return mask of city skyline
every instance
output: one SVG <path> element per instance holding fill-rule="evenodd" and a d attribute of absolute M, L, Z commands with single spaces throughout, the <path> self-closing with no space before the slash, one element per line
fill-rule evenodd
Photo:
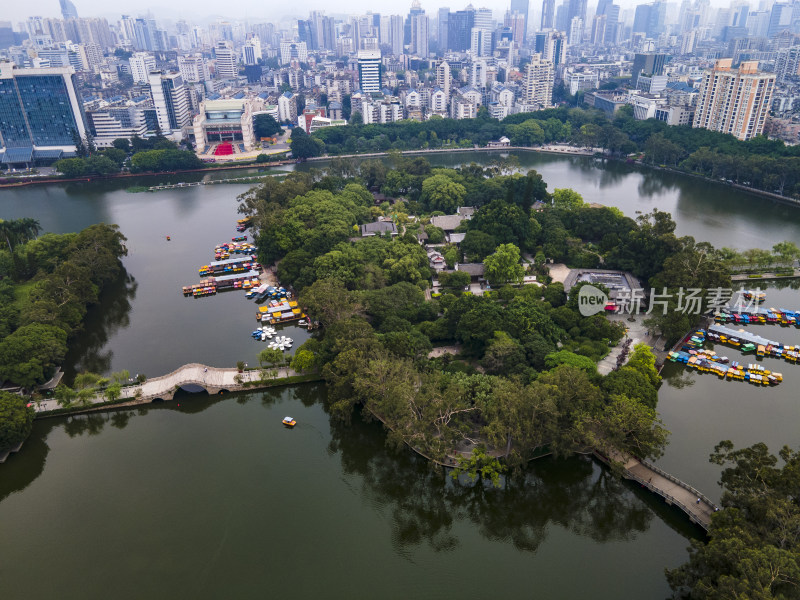
<path fill-rule="evenodd" d="M 268 6 L 255 0 L 237 0 L 226 14 L 219 13 L 219 3 L 208 0 L 175 0 L 168 6 L 150 4 L 139 6 L 134 3 L 126 4 L 109 12 L 107 2 L 100 0 L 79 0 L 74 3 L 80 17 L 100 17 L 118 19 L 121 14 L 144 15 L 151 14 L 154 18 L 168 20 L 184 19 L 200 22 L 219 20 L 262 20 L 266 22 L 276 22 L 286 19 L 306 17 L 309 11 L 317 10 L 333 16 L 363 14 L 369 12 L 385 14 L 407 14 L 412 2 L 387 4 L 385 8 L 367 0 L 358 0 L 348 3 L 349 11 L 329 10 L 327 4 L 313 0 L 302 0 L 292 3 L 290 8 Z M 32 16 L 58 18 L 62 16 L 58 0 L 32 0 L 23 4 L 5 6 L 1 20 L 16 24 Z M 421 3 L 422 7 L 430 17 L 434 17 L 439 8 L 458 10 L 470 4 L 469 0 L 462 2 L 449 2 L 445 0 L 430 0 Z M 491 8 L 494 18 L 501 18 L 511 4 L 511 0 L 490 0 L 483 2 L 472 2 L 473 6 Z M 649 3 L 643 1 L 619 0 L 615 3 L 626 9 L 632 9 L 639 5 Z M 530 15 L 540 15 L 542 2 L 538 0 L 530 0 Z M 710 0 L 711 7 L 727 7 L 731 2 L 724 0 Z M 588 7 L 596 7 L 597 2 L 591 1 Z"/>

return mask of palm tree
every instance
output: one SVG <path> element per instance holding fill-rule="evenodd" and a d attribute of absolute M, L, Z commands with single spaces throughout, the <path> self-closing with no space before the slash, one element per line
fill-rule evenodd
<path fill-rule="evenodd" d="M 13 252 L 13 247 L 18 244 L 26 242 L 36 238 L 41 230 L 40 224 L 36 219 L 28 218 L 21 218 L 14 220 L 6 220 L 0 219 L 0 238 L 4 239 L 10 251 Z"/>

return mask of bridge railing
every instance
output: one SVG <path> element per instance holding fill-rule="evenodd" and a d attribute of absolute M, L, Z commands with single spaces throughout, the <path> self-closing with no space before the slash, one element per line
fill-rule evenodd
<path fill-rule="evenodd" d="M 670 504 L 678 506 L 682 511 L 686 513 L 690 520 L 706 530 L 708 530 L 710 524 L 703 521 L 686 505 L 676 498 L 647 481 L 631 472 L 626 470 L 625 477 L 634 480 L 651 491 L 661 496 Z"/>
<path fill-rule="evenodd" d="M 716 504 L 698 490 L 652 464 L 643 460 L 639 460 L 642 465 L 683 488 L 693 493 L 697 497 L 710 506 L 715 510 L 718 508 Z"/>

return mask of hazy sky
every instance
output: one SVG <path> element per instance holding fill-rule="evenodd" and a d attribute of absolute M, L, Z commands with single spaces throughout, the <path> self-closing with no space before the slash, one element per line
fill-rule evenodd
<path fill-rule="evenodd" d="M 173 20 L 183 18 L 189 21 L 201 22 L 209 18 L 220 17 L 230 20 L 246 18 L 277 22 L 281 17 L 294 16 L 306 16 L 310 10 L 322 10 L 329 14 L 337 13 L 345 6 L 347 14 L 361 14 L 371 11 L 386 14 L 406 14 L 411 5 L 411 0 L 376 1 L 372 0 L 351 0 L 343 4 L 319 0 L 298 0 L 288 3 L 281 3 L 274 0 L 233 0 L 222 3 L 218 0 L 172 0 L 159 5 L 150 0 L 113 0 L 73 0 L 80 16 L 85 17 L 102 16 L 112 20 L 118 19 L 121 13 L 137 16 L 151 11 L 156 19 Z M 1 0 L 0 20 L 10 20 L 16 24 L 30 16 L 61 17 L 58 0 Z M 421 0 L 423 8 L 431 15 L 441 6 L 447 6 L 456 11 L 469 4 L 471 0 Z M 508 7 L 510 0 L 472 0 L 474 6 L 491 8 L 498 18 Z M 531 11 L 538 14 L 541 8 L 541 0 L 531 0 Z M 641 3 L 634 0 L 616 0 L 624 8 Z M 729 0 L 711 0 L 715 6 L 729 5 Z M 589 0 L 589 6 L 596 5 L 596 0 Z M 223 5 L 226 9 L 222 15 L 219 11 Z M 331 10 L 332 5 L 336 7 L 336 11 Z"/>

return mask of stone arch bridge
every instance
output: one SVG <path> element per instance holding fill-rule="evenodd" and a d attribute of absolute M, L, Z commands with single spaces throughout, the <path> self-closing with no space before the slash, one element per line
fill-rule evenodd
<path fill-rule="evenodd" d="M 260 371 L 246 371 L 241 373 L 235 368 L 216 368 L 197 363 L 192 363 L 183 366 L 168 374 L 146 380 L 143 384 L 123 387 L 121 398 L 134 398 L 141 391 L 139 398 L 142 402 L 157 400 L 171 401 L 176 391 L 184 386 L 197 386 L 205 390 L 211 395 L 228 392 L 243 390 L 245 382 L 258 381 L 260 377 Z M 277 378 L 287 377 L 296 374 L 292 370 L 285 368 L 278 369 Z"/>

